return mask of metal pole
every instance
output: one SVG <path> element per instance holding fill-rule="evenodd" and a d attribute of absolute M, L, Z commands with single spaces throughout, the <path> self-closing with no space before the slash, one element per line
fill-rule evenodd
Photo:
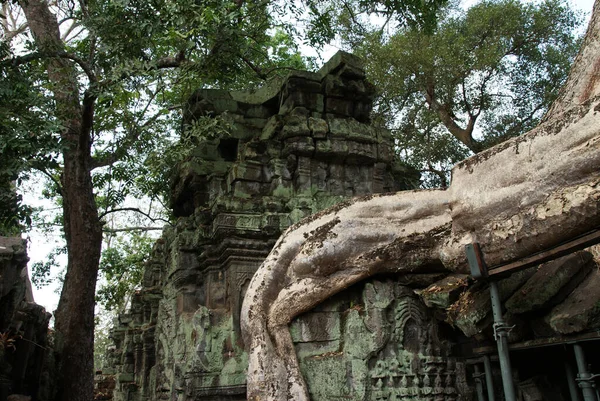
<path fill-rule="evenodd" d="M 495 396 L 493 378 L 492 374 L 491 361 L 490 356 L 486 354 L 483 357 L 485 371 L 486 381 L 486 385 L 488 397 L 488 401 L 495 401 Z"/>
<path fill-rule="evenodd" d="M 594 388 L 593 381 L 593 375 L 587 371 L 587 366 L 582 346 L 580 344 L 574 343 L 573 346 L 575 354 L 578 370 L 577 380 L 581 389 L 582 389 L 583 397 L 585 401 L 598 401 Z"/>
<path fill-rule="evenodd" d="M 474 372 L 473 377 L 475 381 L 478 400 L 479 401 L 486 401 L 485 398 L 483 388 L 483 384 L 482 377 L 485 375 L 480 372 L 480 370 L 478 364 L 474 364 Z"/>
<path fill-rule="evenodd" d="M 581 401 L 581 397 L 578 388 L 575 378 L 575 374 L 572 367 L 571 362 L 567 359 L 565 362 L 565 368 L 571 401 Z"/>
<path fill-rule="evenodd" d="M 494 335 L 497 343 L 505 400 L 508 401 L 516 401 L 516 395 L 512 376 L 512 372 L 508 344 L 508 334 L 510 329 L 502 319 L 502 314 L 501 299 L 499 293 L 498 284 L 494 281 L 490 281 L 490 291 L 494 321 Z"/>

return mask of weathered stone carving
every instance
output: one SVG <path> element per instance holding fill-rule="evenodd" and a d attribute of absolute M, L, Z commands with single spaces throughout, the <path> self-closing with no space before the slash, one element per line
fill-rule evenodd
<path fill-rule="evenodd" d="M 339 53 L 317 73 L 295 72 L 282 81 L 253 92 L 230 92 L 215 90 L 198 90 L 191 99 L 185 117 L 185 125 L 202 115 L 219 116 L 231 126 L 229 136 L 202 138 L 189 158 L 180 162 L 173 177 L 171 206 L 179 219 L 176 227 L 167 229 L 157 244 L 144 276 L 144 286 L 133 298 L 130 311 L 120 315 L 112 332 L 115 346 L 103 375 L 116 381 L 115 400 L 151 400 L 246 399 L 247 354 L 240 334 L 240 314 L 243 297 L 253 275 L 270 251 L 283 230 L 300 219 L 353 196 L 404 189 L 416 184 L 419 174 L 394 162 L 390 132 L 370 125 L 368 118 L 375 89 L 365 80 L 360 62 L 349 54 Z M 335 310 L 317 311 L 297 321 L 297 340 L 299 348 L 316 346 L 322 352 L 339 352 L 339 344 L 344 341 L 340 305 Z"/>

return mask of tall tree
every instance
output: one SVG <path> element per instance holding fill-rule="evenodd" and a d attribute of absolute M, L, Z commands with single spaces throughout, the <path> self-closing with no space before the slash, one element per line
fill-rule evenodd
<path fill-rule="evenodd" d="M 448 7 L 441 16 L 438 27 L 430 32 L 411 27 L 395 29 L 381 25 L 357 24 L 347 9 L 338 16 L 344 43 L 365 59 L 369 76 L 382 92 L 377 104 L 379 115 L 395 132 L 403 158 L 423 171 L 427 186 L 448 186 L 447 174 L 452 165 L 470 155 L 509 138 L 523 133 L 535 127 L 556 96 L 581 43 L 575 30 L 581 26 L 581 16 L 564 0 L 547 0 L 537 3 L 524 3 L 514 0 L 485 0 L 465 9 Z"/>
<path fill-rule="evenodd" d="M 20 44 L 29 52 L 3 58 L 1 62 L 3 74 L 20 69 L 35 68 L 42 85 L 34 89 L 39 96 L 51 93 L 48 119 L 54 122 L 54 138 L 57 153 L 52 165 L 43 165 L 61 199 L 63 228 L 68 256 L 67 268 L 58 308 L 55 315 L 56 351 L 58 365 L 57 400 L 91 400 L 93 396 L 93 340 L 95 293 L 105 215 L 124 209 L 119 206 L 129 185 L 122 185 L 118 192 L 110 182 L 132 183 L 144 164 L 138 163 L 134 169 L 130 162 L 156 142 L 152 135 L 170 122 L 168 107 L 176 107 L 186 93 L 194 86 L 202 84 L 231 86 L 242 80 L 252 83 L 266 79 L 281 68 L 301 65 L 300 58 L 289 57 L 281 61 L 281 53 L 273 51 L 274 42 L 267 31 L 273 25 L 266 2 L 222 1 L 205 2 L 187 1 L 142 1 L 120 2 L 105 1 L 49 3 L 43 0 L 17 1 L 27 22 L 7 34 L 5 25 L 5 39 L 18 40 L 17 34 L 30 32 L 32 41 L 26 35 Z M 13 3 L 3 2 L 5 14 L 15 9 Z M 6 133 L 14 144 L 17 132 L 11 130 Z M 24 118 L 23 114 L 16 113 L 13 118 Z"/>

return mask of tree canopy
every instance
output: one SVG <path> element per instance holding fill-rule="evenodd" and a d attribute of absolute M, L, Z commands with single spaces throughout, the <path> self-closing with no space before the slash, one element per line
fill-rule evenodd
<path fill-rule="evenodd" d="M 523 3 L 513 0 L 492 0 L 477 3 L 466 10 L 449 6 L 440 15 L 439 25 L 431 33 L 415 27 L 390 29 L 384 24 L 375 25 L 366 21 L 359 25 L 348 11 L 342 11 L 338 17 L 343 43 L 365 59 L 370 78 L 381 91 L 377 111 L 383 122 L 394 130 L 402 157 L 422 171 L 425 186 L 447 186 L 449 168 L 466 157 L 513 136 L 517 136 L 535 127 L 556 96 L 567 75 L 580 44 L 576 29 L 581 27 L 582 17 L 563 0 L 547 0 L 537 3 Z"/>

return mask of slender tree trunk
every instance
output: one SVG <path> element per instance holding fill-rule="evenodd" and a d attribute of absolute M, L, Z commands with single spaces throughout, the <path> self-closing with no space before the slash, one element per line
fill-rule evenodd
<path fill-rule="evenodd" d="M 47 71 L 56 103 L 57 117 L 64 127 L 61 133 L 64 167 L 61 179 L 64 225 L 68 254 L 67 271 L 55 319 L 57 374 L 57 401 L 89 401 L 93 399 L 93 352 L 95 291 L 102 241 L 102 229 L 95 202 L 91 177 L 91 122 L 93 118 L 94 97 L 86 95 L 80 102 L 77 72 L 71 61 L 58 57 L 48 57 Z M 59 54 L 64 51 L 56 18 L 44 0 L 21 0 L 20 4 L 24 11 L 37 45 L 41 51 L 51 54 Z"/>
<path fill-rule="evenodd" d="M 93 355 L 95 291 L 101 249 L 102 233 L 92 189 L 92 184 L 85 151 L 74 151 L 66 150 L 63 154 L 65 165 L 62 178 L 63 190 L 64 227 L 67 241 L 68 257 L 67 271 L 56 315 L 55 325 L 57 362 L 59 368 L 57 401 L 81 401 L 93 399 Z"/>

